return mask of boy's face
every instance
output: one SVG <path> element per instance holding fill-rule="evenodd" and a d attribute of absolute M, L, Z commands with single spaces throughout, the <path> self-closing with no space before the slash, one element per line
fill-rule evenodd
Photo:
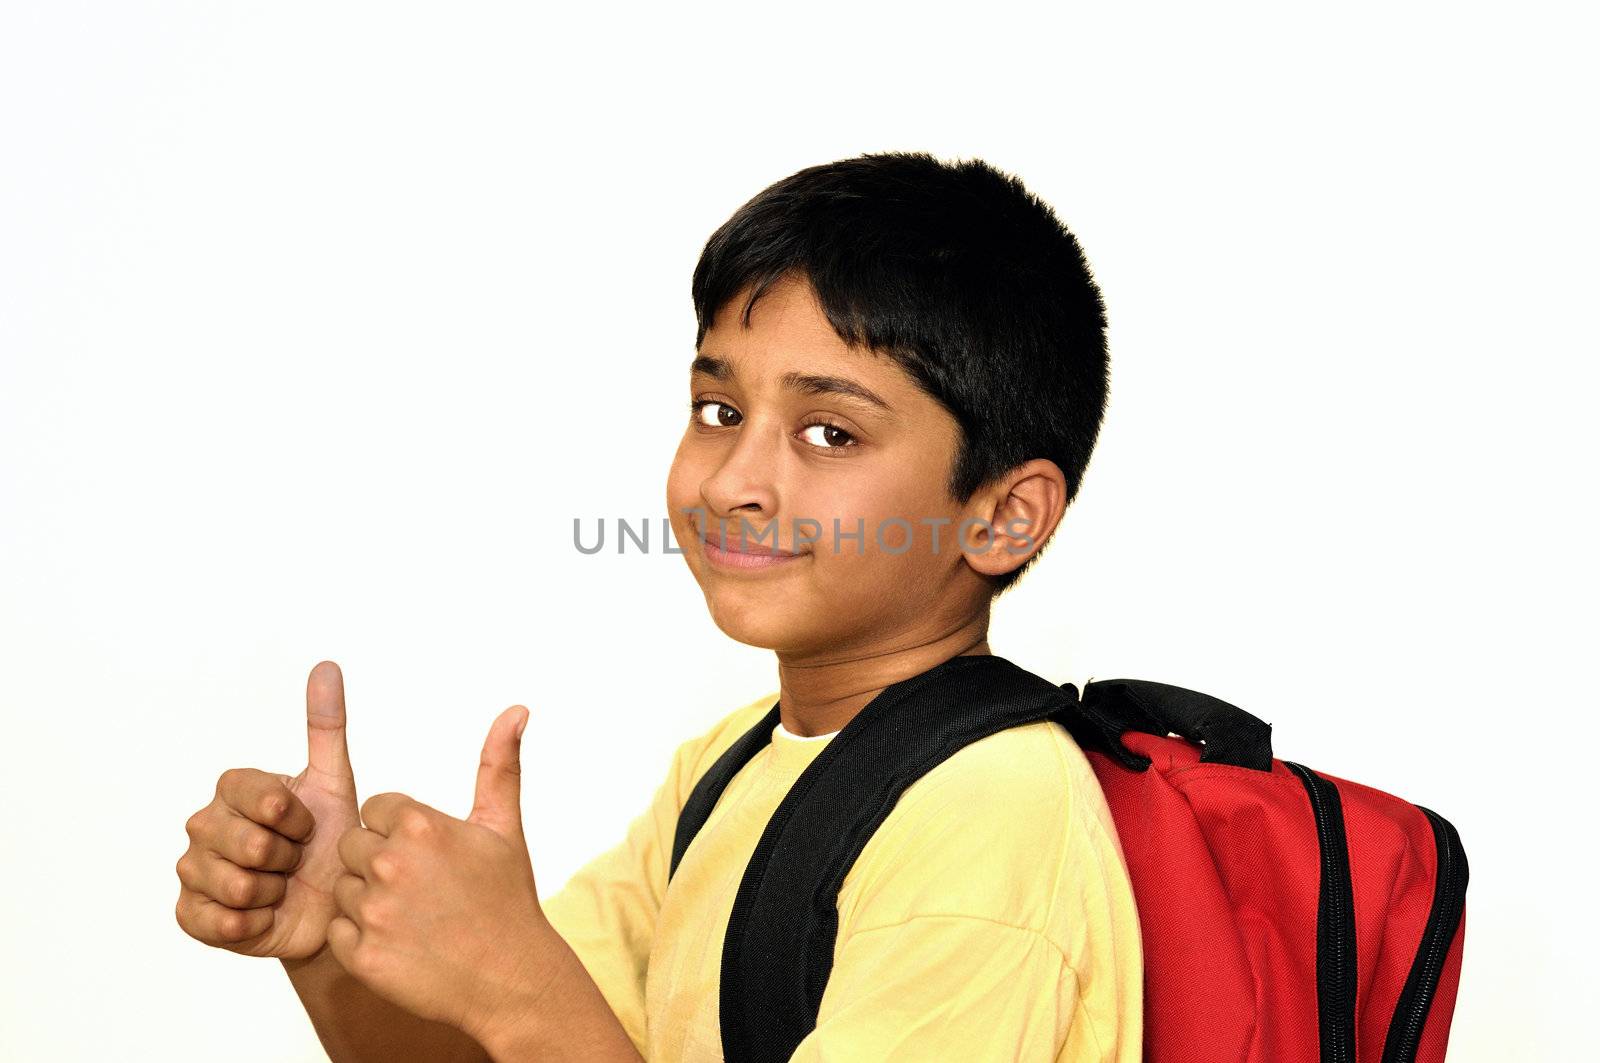
<path fill-rule="evenodd" d="M 981 491 L 964 510 L 945 491 L 960 437 L 956 420 L 889 357 L 849 347 L 829 325 L 808 283 L 786 279 L 770 287 L 753 308 L 748 329 L 738 319 L 743 293 L 720 311 L 702 343 L 690 378 L 690 399 L 704 403 L 688 420 L 670 470 L 667 493 L 673 533 L 720 629 L 736 640 L 797 657 L 904 648 L 948 634 L 989 605 L 989 584 L 958 545 L 957 530 L 966 515 L 984 516 Z M 883 403 L 829 390 L 826 384 L 785 381 L 786 374 L 832 379 L 863 390 Z M 703 541 L 724 542 L 737 549 L 742 534 L 748 552 L 729 557 Z M 789 556 L 774 562 L 749 553 L 775 547 Z M 967 542 L 983 543 L 985 535 L 969 525 Z"/>

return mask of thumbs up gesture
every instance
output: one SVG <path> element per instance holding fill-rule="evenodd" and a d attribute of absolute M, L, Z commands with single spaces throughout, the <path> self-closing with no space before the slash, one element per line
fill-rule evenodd
<path fill-rule="evenodd" d="M 238 767 L 221 773 L 212 801 L 189 818 L 186 827 L 191 844 L 175 866 L 181 886 L 175 914 L 182 929 L 202 942 L 243 954 L 294 959 L 312 956 L 326 943 L 328 926 L 338 913 L 331 891 L 343 869 L 337 850 L 338 837 L 358 821 L 355 784 L 345 738 L 346 720 L 342 674 L 336 664 L 324 660 L 311 671 L 306 690 L 308 757 L 306 768 L 294 776 Z"/>
<path fill-rule="evenodd" d="M 521 705 L 507 709 L 493 722 L 482 752 L 472 813 L 463 821 L 400 793 L 374 795 L 361 806 L 361 823 L 342 832 L 337 847 L 346 872 L 332 884 L 339 912 L 326 929 L 329 947 L 343 966 L 376 993 L 422 1017 L 448 1023 L 486 1042 L 505 1017 L 526 1012 L 556 974 L 564 946 L 539 905 L 520 813 L 520 739 L 529 714 Z"/>

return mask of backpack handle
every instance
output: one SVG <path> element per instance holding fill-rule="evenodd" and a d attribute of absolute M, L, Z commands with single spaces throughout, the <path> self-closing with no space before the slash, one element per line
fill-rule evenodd
<path fill-rule="evenodd" d="M 1131 730 L 1163 737 L 1172 732 L 1189 741 L 1204 745 L 1201 762 L 1226 764 L 1270 772 L 1273 758 L 1270 736 L 1270 724 L 1221 699 L 1193 690 L 1147 680 L 1113 679 L 1086 682 L 1081 699 L 1072 683 L 1061 684 L 1061 689 L 1078 702 L 1082 713 L 1092 719 L 1099 730 L 1113 745 L 1112 755 L 1126 766 L 1142 771 L 1150 765 L 1149 757 L 1132 754 L 1120 741 L 1121 735 Z"/>

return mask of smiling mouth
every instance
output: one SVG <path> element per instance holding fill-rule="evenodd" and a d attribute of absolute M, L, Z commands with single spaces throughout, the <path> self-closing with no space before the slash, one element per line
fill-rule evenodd
<path fill-rule="evenodd" d="M 804 553 L 777 549 L 749 539 L 727 534 L 702 533 L 701 541 L 704 554 L 710 561 L 722 567 L 744 569 L 763 569 L 776 567 L 803 557 Z"/>

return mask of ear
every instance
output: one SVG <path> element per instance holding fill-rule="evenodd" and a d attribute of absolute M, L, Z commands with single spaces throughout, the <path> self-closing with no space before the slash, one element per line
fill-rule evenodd
<path fill-rule="evenodd" d="M 1044 459 L 1033 459 L 1014 468 L 990 488 L 979 493 L 957 532 L 967 563 L 984 576 L 999 577 L 1018 568 L 1041 549 L 1052 536 L 1063 517 L 1066 506 L 1067 488 L 1065 476 L 1054 462 Z"/>

